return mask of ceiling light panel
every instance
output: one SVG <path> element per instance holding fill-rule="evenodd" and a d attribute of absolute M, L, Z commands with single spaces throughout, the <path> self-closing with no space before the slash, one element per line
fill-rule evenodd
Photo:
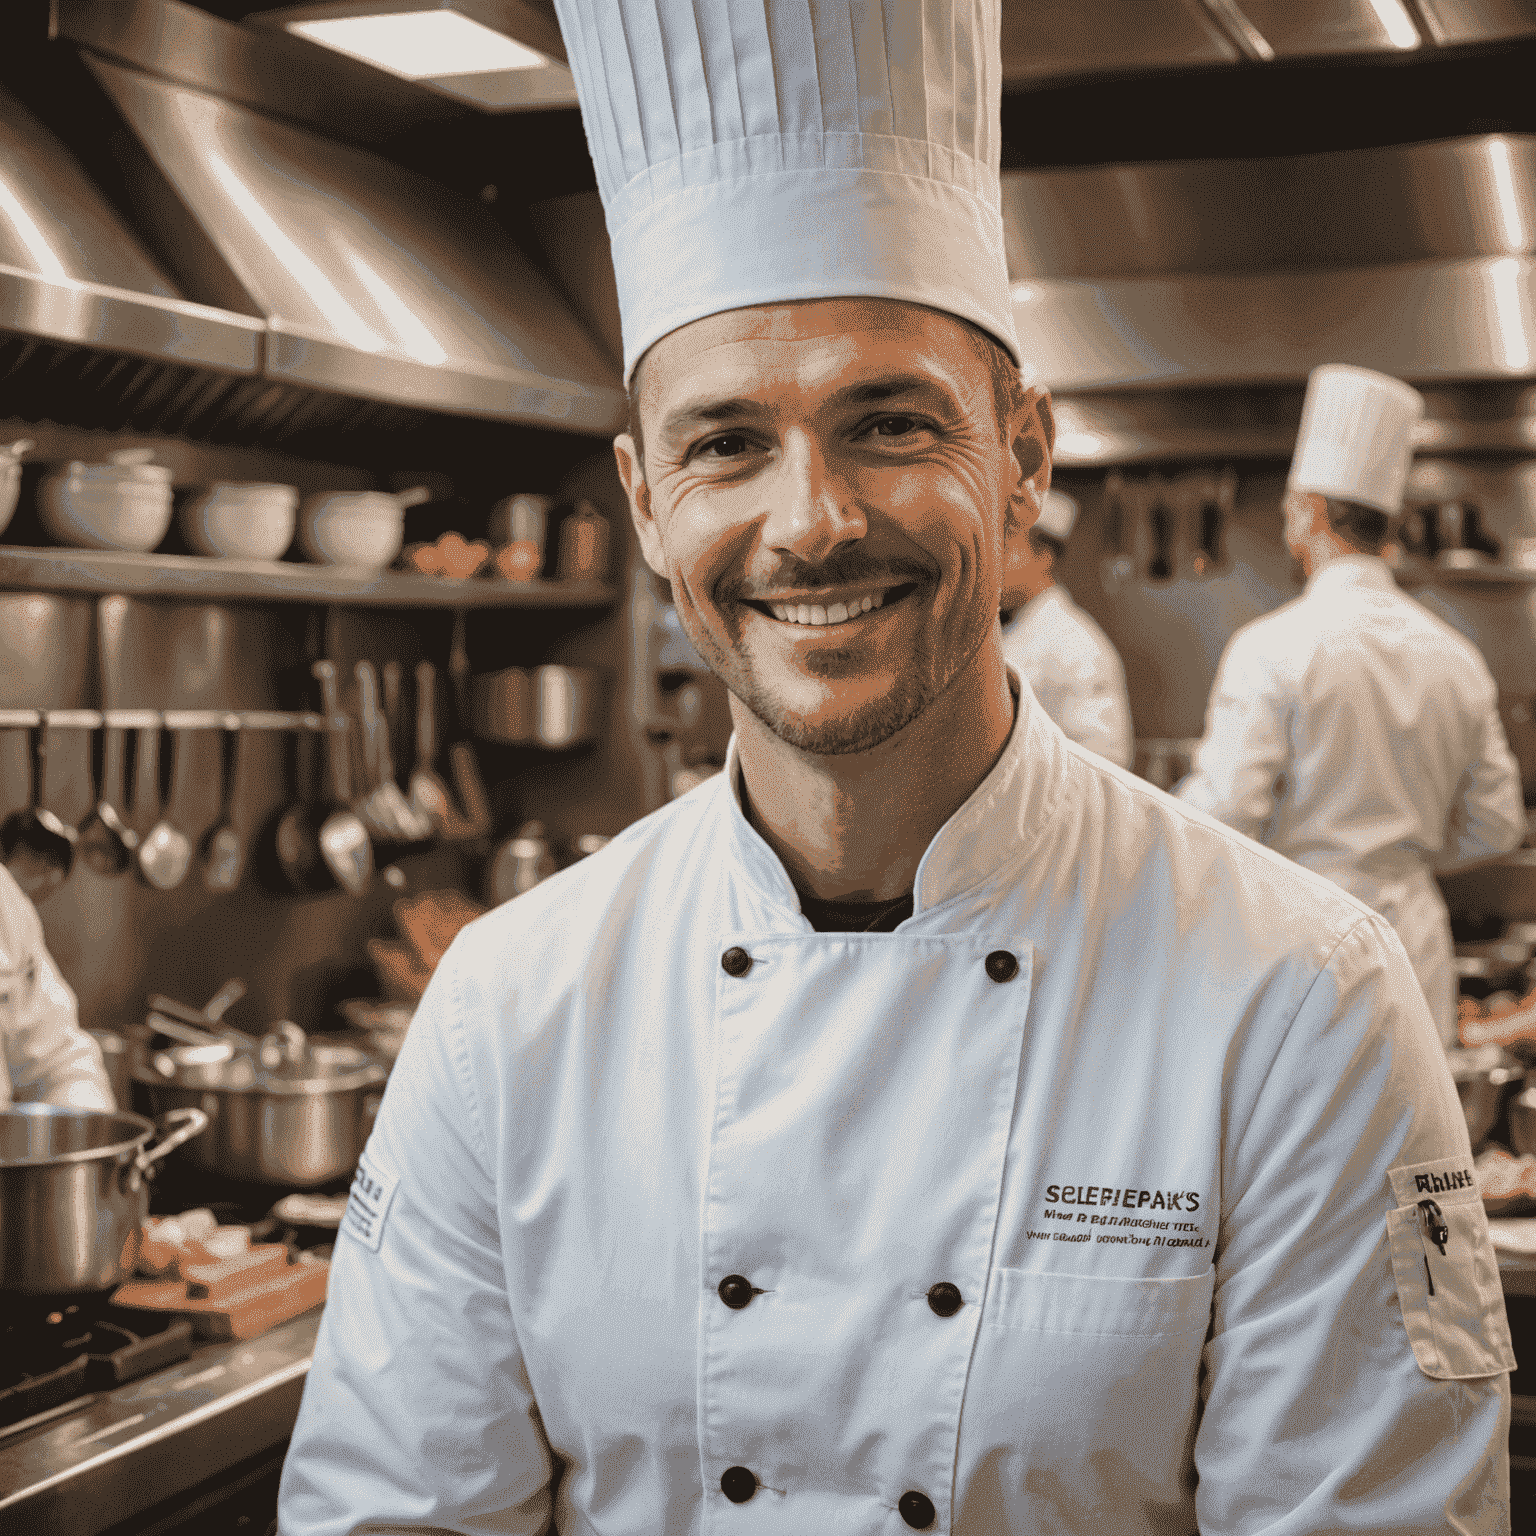
<path fill-rule="evenodd" d="M 451 10 L 288 21 L 286 30 L 406 79 L 420 80 L 436 77 L 547 68 L 552 62 L 534 49 Z"/>

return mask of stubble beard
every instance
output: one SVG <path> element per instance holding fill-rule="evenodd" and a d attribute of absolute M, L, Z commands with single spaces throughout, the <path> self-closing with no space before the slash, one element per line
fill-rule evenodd
<path fill-rule="evenodd" d="M 733 695 L 782 741 L 804 753 L 820 756 L 843 756 L 870 751 L 887 741 L 918 719 L 970 665 L 987 638 L 987 625 L 979 624 L 966 637 L 963 655 L 942 669 L 914 658 L 912 669 L 899 672 L 891 689 L 852 712 L 813 721 L 791 709 L 758 674 L 749 651 L 741 647 L 724 653 L 712 640 L 695 648 Z"/>

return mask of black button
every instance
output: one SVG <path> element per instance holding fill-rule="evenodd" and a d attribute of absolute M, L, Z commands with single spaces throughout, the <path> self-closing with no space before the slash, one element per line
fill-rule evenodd
<path fill-rule="evenodd" d="M 936 1508 L 927 1496 L 917 1491 L 908 1491 L 902 1495 L 898 1503 L 898 1510 L 907 1525 L 915 1529 L 925 1529 L 932 1525 L 936 1517 Z"/>
<path fill-rule="evenodd" d="M 758 1485 L 758 1481 L 753 1472 L 743 1466 L 736 1466 L 728 1469 L 722 1474 L 720 1487 L 723 1493 L 733 1503 L 744 1503 L 752 1498 Z M 932 1516 L 932 1506 L 928 1505 L 931 1520 Z"/>
<path fill-rule="evenodd" d="M 985 969 L 990 979 L 1000 983 L 1010 981 L 1018 972 L 1019 966 L 1016 957 L 1010 951 L 998 950 L 988 954 L 985 961 Z"/>
<path fill-rule="evenodd" d="M 952 1316 L 963 1306 L 963 1298 L 959 1288 L 949 1282 L 939 1282 L 932 1286 L 927 1293 L 928 1304 L 934 1313 L 945 1318 Z"/>
<path fill-rule="evenodd" d="M 723 969 L 731 976 L 737 978 L 745 976 L 751 969 L 753 962 L 746 950 L 738 946 L 733 946 L 724 953 L 721 961 Z"/>
<path fill-rule="evenodd" d="M 730 1275 L 721 1280 L 717 1288 L 720 1298 L 725 1305 L 735 1310 L 740 1310 L 750 1304 L 754 1294 L 754 1289 L 749 1280 L 740 1275 Z"/>

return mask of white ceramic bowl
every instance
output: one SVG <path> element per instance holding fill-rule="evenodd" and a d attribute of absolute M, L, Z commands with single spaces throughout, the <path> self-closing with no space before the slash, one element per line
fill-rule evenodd
<path fill-rule="evenodd" d="M 38 518 L 49 535 L 69 547 L 146 553 L 159 545 L 168 531 L 172 516 L 172 490 L 168 479 L 163 483 L 83 477 L 67 473 L 44 478 L 38 489 Z"/>
<path fill-rule="evenodd" d="M 274 561 L 282 557 L 294 538 L 298 500 L 298 490 L 287 485 L 220 483 L 190 498 L 179 511 L 179 522 L 186 544 L 200 555 L 236 559 Z"/>
<path fill-rule="evenodd" d="M 382 571 L 398 556 L 403 543 L 404 511 L 399 498 L 386 492 L 337 492 L 306 498 L 300 510 L 299 535 L 301 549 L 309 559 L 319 563 Z"/>
<path fill-rule="evenodd" d="M 12 519 L 18 502 L 21 482 L 21 466 L 18 460 L 0 457 L 0 534 L 4 531 Z"/>

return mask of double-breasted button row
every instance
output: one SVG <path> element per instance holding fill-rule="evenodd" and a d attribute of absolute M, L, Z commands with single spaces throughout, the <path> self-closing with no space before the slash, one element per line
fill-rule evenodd
<path fill-rule="evenodd" d="M 1019 964 L 1016 956 L 1008 950 L 995 950 L 986 956 L 984 964 L 987 975 L 995 982 L 1004 983 L 1013 979 L 1019 973 Z M 741 946 L 732 946 L 721 955 L 721 964 L 726 973 L 734 978 L 744 978 L 752 968 L 753 962 L 751 955 Z"/>
<path fill-rule="evenodd" d="M 740 1310 L 748 1306 L 756 1295 L 761 1293 L 760 1289 L 752 1285 L 749 1279 L 739 1274 L 731 1274 L 723 1278 L 717 1285 L 717 1293 L 724 1304 L 733 1310 Z M 933 1285 L 926 1294 L 928 1305 L 938 1317 L 949 1318 L 959 1311 L 963 1304 L 963 1295 L 952 1282 L 944 1281 Z"/>
<path fill-rule="evenodd" d="M 931 1500 L 920 1491 L 909 1490 L 900 1497 L 897 1508 L 904 1522 L 911 1528 L 920 1530 L 929 1528 L 936 1520 L 936 1510 Z M 720 1480 L 721 1491 L 730 1502 L 740 1504 L 749 1501 L 754 1495 L 760 1482 L 751 1470 L 743 1466 L 732 1466 L 723 1473 Z"/>

